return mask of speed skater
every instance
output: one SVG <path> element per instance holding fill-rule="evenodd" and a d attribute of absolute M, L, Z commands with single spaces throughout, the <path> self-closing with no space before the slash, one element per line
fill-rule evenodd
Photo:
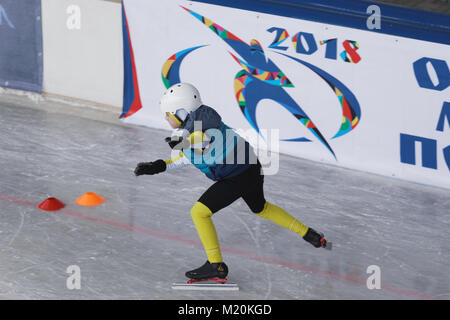
<path fill-rule="evenodd" d="M 199 92 L 193 85 L 186 83 L 178 83 L 167 89 L 160 101 L 160 108 L 171 127 L 175 130 L 173 135 L 165 140 L 173 150 L 179 151 L 176 156 L 168 160 L 161 159 L 151 162 L 143 162 L 138 164 L 134 172 L 136 176 L 145 175 L 152 175 L 182 167 L 192 164 L 215 182 L 201 196 L 191 209 L 191 216 L 207 256 L 207 262 L 199 268 L 186 272 L 187 277 L 194 280 L 215 279 L 225 279 L 228 273 L 228 268 L 223 259 L 215 227 L 211 215 L 228 206 L 241 197 L 255 215 L 271 221 L 297 234 L 316 248 L 327 248 L 327 241 L 322 234 L 307 226 L 276 205 L 266 201 L 263 190 L 264 178 L 261 165 L 249 143 L 223 122 L 221 116 L 212 108 L 203 104 Z M 328 250 L 332 244 L 328 243 Z"/>

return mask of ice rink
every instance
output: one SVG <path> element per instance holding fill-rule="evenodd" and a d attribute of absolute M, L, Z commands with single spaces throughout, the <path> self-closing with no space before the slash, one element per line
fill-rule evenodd
<path fill-rule="evenodd" d="M 241 289 L 236 292 L 191 291 L 172 291 L 171 283 L 185 281 L 184 272 L 204 264 L 206 258 L 190 216 L 190 208 L 212 182 L 199 171 L 192 167 L 153 176 L 135 177 L 133 173 L 136 163 L 170 157 L 170 151 L 165 141 L 166 131 L 92 120 L 71 115 L 9 105 L 0 99 L 0 162 L 2 167 L 0 178 L 0 299 L 450 299 L 450 191 L 349 170 L 282 155 L 279 174 L 265 178 L 265 194 L 267 200 L 280 206 L 306 224 L 324 233 L 333 243 L 333 251 L 316 249 L 294 234 L 254 215 L 241 199 L 214 215 L 213 220 L 217 229 L 225 261 L 230 268 L 229 281 L 237 283 Z M 106 198 L 105 204 L 95 207 L 81 207 L 75 203 L 76 198 L 91 190 Z M 67 268 L 73 265 L 79 266 L 81 273 L 81 288 L 69 290 L 67 286 Z M 64 209 L 53 212 L 40 210 L 37 205 L 48 197 L 56 197 L 67 205 Z M 379 266 L 381 273 L 381 289 L 368 289 L 366 283 L 370 275 L 366 269 L 373 265 Z"/>

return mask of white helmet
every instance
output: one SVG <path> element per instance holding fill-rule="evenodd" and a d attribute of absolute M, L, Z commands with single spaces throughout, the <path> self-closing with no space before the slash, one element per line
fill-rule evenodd
<path fill-rule="evenodd" d="M 188 83 L 179 83 L 174 85 L 167 89 L 160 100 L 160 109 L 164 114 L 168 112 L 173 115 L 176 115 L 183 122 L 187 116 L 190 112 L 194 111 L 200 107 L 202 103 L 199 92 L 194 86 Z"/>

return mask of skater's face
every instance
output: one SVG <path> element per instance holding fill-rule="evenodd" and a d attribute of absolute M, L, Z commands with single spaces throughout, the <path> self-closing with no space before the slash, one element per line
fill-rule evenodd
<path fill-rule="evenodd" d="M 171 116 L 167 113 L 166 112 L 165 119 L 170 125 L 173 129 L 176 129 L 180 127 L 180 124 Z"/>

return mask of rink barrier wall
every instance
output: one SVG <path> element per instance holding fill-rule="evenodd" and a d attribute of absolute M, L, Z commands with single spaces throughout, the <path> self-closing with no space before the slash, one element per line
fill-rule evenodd
<path fill-rule="evenodd" d="M 170 85 L 181 81 L 190 82 L 199 88 L 204 102 L 217 110 L 226 124 L 238 130 L 253 144 L 258 142 L 258 129 L 279 129 L 280 142 L 273 145 L 267 134 L 266 147 L 270 150 L 329 164 L 450 189 L 450 109 L 448 99 L 450 80 L 449 61 L 450 53 L 449 40 L 450 20 L 444 15 L 376 3 L 380 9 L 380 29 L 373 28 L 377 18 L 376 12 L 367 9 L 375 3 L 368 1 L 307 1 L 297 0 L 228 1 L 226 6 L 216 0 L 147 2 L 124 0 L 123 10 L 129 21 L 124 28 L 124 38 L 133 58 L 128 60 L 128 78 L 137 81 L 124 81 L 125 90 L 139 96 L 142 107 L 130 112 L 134 99 L 124 99 L 123 122 L 165 129 L 169 129 L 160 112 L 158 105 L 161 94 Z"/>
<path fill-rule="evenodd" d="M 255 130 L 239 109 L 233 82 L 238 71 L 243 69 L 235 59 L 243 57 L 178 5 L 194 9 L 231 31 L 248 43 L 253 39 L 258 40 L 266 57 L 285 73 L 294 86 L 271 94 L 275 95 L 259 101 L 255 116 L 264 128 L 282 128 L 280 137 L 285 139 L 275 151 L 326 163 L 450 189 L 449 85 L 449 18 L 445 15 L 376 3 L 381 9 L 381 29 L 367 30 L 368 8 L 374 2 L 338 0 L 332 2 L 300 0 L 227 1 L 227 7 L 215 0 L 149 2 L 145 5 L 135 0 L 125 0 L 125 7 L 132 17 L 127 28 L 130 46 L 123 46 L 124 27 L 120 3 L 100 0 L 42 0 L 42 14 L 36 23 L 42 26 L 43 45 L 41 71 L 41 87 L 20 86 L 16 88 L 105 105 L 125 111 L 126 104 L 135 103 L 124 123 L 169 129 L 156 106 L 166 83 L 161 78 L 162 65 L 176 52 L 183 58 L 175 64 L 179 79 L 195 83 L 200 89 L 205 102 L 218 110 L 227 124 L 249 133 L 248 139 L 255 142 Z M 279 106 L 286 92 L 315 123 L 334 153 L 311 131 L 299 129 L 291 114 Z M 157 15 L 153 21 L 139 20 L 139 5 L 144 13 Z M 355 120 L 355 110 L 359 115 L 358 120 L 345 129 L 339 122 L 345 119 Z M 123 92 L 130 89 L 128 79 L 133 79 L 131 101 Z M 164 80 L 169 83 L 178 77 L 173 76 Z M 284 31 L 290 35 L 283 40 Z M 342 112 L 336 112 L 336 103 Z M 131 60 L 131 47 L 135 51 Z"/>
<path fill-rule="evenodd" d="M 40 0 L 32 0 L 19 2 L 15 0 L 5 0 L 0 3 L 0 86 L 6 88 L 31 91 L 40 93 L 42 89 L 42 70 L 43 66 L 42 49 L 41 4 Z"/>

